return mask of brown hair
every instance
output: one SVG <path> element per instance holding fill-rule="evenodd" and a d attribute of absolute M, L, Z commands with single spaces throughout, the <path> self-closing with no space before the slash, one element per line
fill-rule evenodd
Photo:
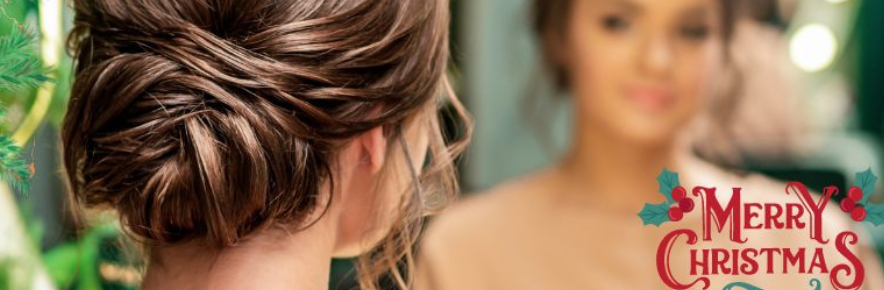
<path fill-rule="evenodd" d="M 320 188 L 325 181 L 332 184 L 333 163 L 340 144 L 376 126 L 395 129 L 443 95 L 466 124 L 462 139 L 444 146 L 436 117 L 432 118 L 431 164 L 421 179 L 437 180 L 449 196 L 457 190 L 451 161 L 469 139 L 469 120 L 445 78 L 448 58 L 448 1 L 372 0 L 317 0 L 307 1 L 229 0 L 184 1 L 166 0 L 74 0 L 75 25 L 68 41 L 76 60 L 76 78 L 62 130 L 65 168 L 75 201 L 88 206 L 108 206 L 117 210 L 126 229 L 147 244 L 169 244 L 200 238 L 218 246 L 234 245 L 254 231 L 275 224 L 309 225 L 305 217 L 322 206 Z M 390 269 L 400 282 L 407 283 L 394 264 L 409 256 L 416 223 L 422 215 L 413 211 L 420 198 L 403 199 L 402 217 L 373 259 L 362 259 L 360 284 L 371 290 L 376 276 Z M 400 138 L 399 130 L 385 130 L 390 138 Z"/>

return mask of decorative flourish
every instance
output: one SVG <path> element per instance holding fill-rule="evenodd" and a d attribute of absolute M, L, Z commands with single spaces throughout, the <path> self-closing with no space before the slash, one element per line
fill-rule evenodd
<path fill-rule="evenodd" d="M 745 282 L 733 282 L 728 284 L 721 290 L 733 290 L 737 289 L 754 290 L 765 290 L 761 288 L 750 284 Z"/>
<path fill-rule="evenodd" d="M 815 278 L 813 278 L 809 281 L 809 285 L 814 288 L 811 289 L 815 290 L 820 290 L 822 284 L 821 281 Z"/>
<path fill-rule="evenodd" d="M 726 285 L 722 290 L 735 290 L 739 289 L 748 290 L 765 290 L 761 288 L 744 282 L 734 282 Z M 822 284 L 818 278 L 813 278 L 809 281 L 809 285 L 814 288 L 811 290 L 820 290 Z"/>

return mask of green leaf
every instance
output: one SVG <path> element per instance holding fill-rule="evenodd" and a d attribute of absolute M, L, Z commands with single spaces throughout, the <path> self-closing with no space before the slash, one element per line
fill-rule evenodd
<path fill-rule="evenodd" d="M 659 186 L 659 191 L 666 199 L 667 204 L 671 204 L 675 202 L 671 194 L 673 188 L 680 186 L 677 173 L 667 170 L 669 169 L 664 168 L 657 178 Z"/>
<path fill-rule="evenodd" d="M 47 270 L 49 276 L 55 285 L 71 285 L 75 279 L 78 272 L 78 268 L 82 250 L 79 244 L 71 242 L 59 245 L 46 252 L 43 256 L 43 262 Z"/>
<path fill-rule="evenodd" d="M 638 215 L 642 220 L 644 225 L 652 224 L 658 226 L 665 222 L 670 221 L 668 213 L 670 206 L 666 203 L 654 204 L 646 203 L 642 210 Z"/>
<path fill-rule="evenodd" d="M 876 226 L 884 224 L 884 205 L 870 203 L 865 206 L 867 213 L 865 220 L 871 223 Z"/>
<path fill-rule="evenodd" d="M 863 192 L 863 196 L 859 203 L 862 204 L 867 204 L 868 199 L 874 192 L 874 188 L 877 178 L 872 172 L 870 168 L 865 171 L 859 172 L 856 173 L 855 177 L 857 181 L 857 186 L 859 186 Z"/>
<path fill-rule="evenodd" d="M 31 180 L 30 165 L 22 158 L 21 149 L 11 138 L 6 135 L 0 135 L 0 179 L 7 182 L 14 188 L 18 189 L 22 194 L 27 195 L 30 188 L 30 178 Z"/>
<path fill-rule="evenodd" d="M 36 54 L 32 44 L 35 43 L 36 38 L 35 34 L 31 32 L 30 28 L 18 28 L 16 27 L 8 34 L 0 36 L 0 89 L 7 90 L 12 90 L 27 87 L 37 87 L 44 82 L 53 81 L 47 76 L 48 70 L 42 67 L 40 59 Z"/>

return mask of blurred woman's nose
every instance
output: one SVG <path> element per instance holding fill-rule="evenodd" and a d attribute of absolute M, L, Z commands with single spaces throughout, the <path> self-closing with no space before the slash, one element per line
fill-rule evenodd
<path fill-rule="evenodd" d="M 641 57 L 641 68 L 645 75 L 652 78 L 660 79 L 668 77 L 672 67 L 673 57 L 673 49 L 668 38 L 662 35 L 650 35 L 645 38 L 643 52 Z"/>

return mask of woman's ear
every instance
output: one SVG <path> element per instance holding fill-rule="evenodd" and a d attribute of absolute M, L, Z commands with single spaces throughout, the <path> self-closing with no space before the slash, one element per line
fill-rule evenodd
<path fill-rule="evenodd" d="M 380 171 L 383 166 L 386 159 L 387 145 L 387 141 L 385 137 L 384 131 L 382 126 L 378 126 L 368 131 L 357 137 L 356 144 L 357 142 L 360 163 L 369 165 L 371 173 L 376 173 Z"/>

